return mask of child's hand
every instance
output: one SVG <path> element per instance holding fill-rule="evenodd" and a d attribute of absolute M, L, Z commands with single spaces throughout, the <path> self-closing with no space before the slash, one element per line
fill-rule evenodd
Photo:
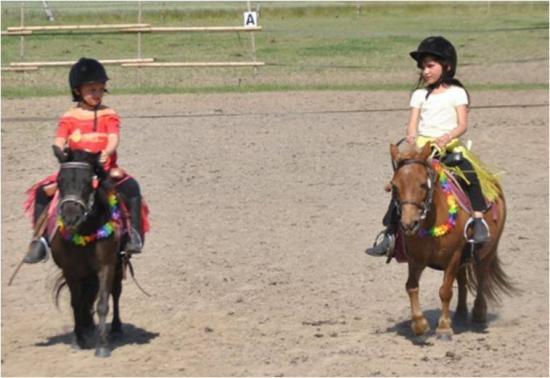
<path fill-rule="evenodd" d="M 102 151 L 99 158 L 99 162 L 102 164 L 105 164 L 109 156 L 105 151 Z"/>
<path fill-rule="evenodd" d="M 416 136 L 414 135 L 408 135 L 406 138 L 406 142 L 409 144 L 414 144 L 415 142 Z"/>
<path fill-rule="evenodd" d="M 447 133 L 440 137 L 435 140 L 435 144 L 436 143 L 438 147 L 443 148 L 445 147 L 447 143 L 449 143 L 452 139 L 449 133 Z"/>

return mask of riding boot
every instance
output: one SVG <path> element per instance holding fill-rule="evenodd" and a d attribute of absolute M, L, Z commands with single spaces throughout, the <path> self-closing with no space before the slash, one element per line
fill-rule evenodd
<path fill-rule="evenodd" d="M 39 237 L 41 238 L 31 241 L 28 251 L 23 262 L 32 264 L 37 263 L 45 259 L 47 256 L 48 243 L 44 237 Z"/>
<path fill-rule="evenodd" d="M 23 261 L 26 263 L 33 264 L 39 262 L 43 260 L 47 257 L 48 243 L 44 235 L 43 234 L 40 238 L 32 240 L 29 246 L 28 251 Z M 34 218 L 34 224 L 36 224 L 39 218 L 42 213 L 48 206 L 35 202 L 35 207 L 33 216 Z"/>
<path fill-rule="evenodd" d="M 141 252 L 143 245 L 141 236 L 139 231 L 141 227 L 141 197 L 135 197 L 128 200 L 130 219 L 130 229 L 128 233 L 129 238 L 125 249 L 127 253 L 136 254 Z"/>
<path fill-rule="evenodd" d="M 489 231 L 487 225 L 483 219 L 481 218 L 474 218 L 473 225 L 473 239 L 474 243 L 483 243 L 489 241 L 490 239 Z"/>
<path fill-rule="evenodd" d="M 394 231 L 392 231 L 396 229 L 395 225 L 399 218 L 396 207 L 394 201 L 390 201 L 387 211 L 383 219 L 383 225 L 386 226 L 386 229 L 380 232 L 376 237 L 372 247 L 366 249 L 365 253 L 371 256 L 388 256 L 392 254 L 395 246 L 395 241 L 396 239 Z M 383 234 L 383 238 L 380 242 L 379 239 Z"/>
<path fill-rule="evenodd" d="M 395 246 L 395 236 L 389 227 L 378 234 L 372 247 L 366 249 L 365 253 L 371 256 L 387 256 L 392 253 Z M 381 234 L 383 237 L 381 241 L 379 241 Z"/>

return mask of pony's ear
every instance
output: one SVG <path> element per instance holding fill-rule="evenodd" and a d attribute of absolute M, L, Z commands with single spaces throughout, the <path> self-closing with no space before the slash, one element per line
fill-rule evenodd
<path fill-rule="evenodd" d="M 397 162 L 399 157 L 399 148 L 394 144 L 390 144 L 390 151 L 391 157 L 393 161 Z"/>
<path fill-rule="evenodd" d="M 63 163 L 67 161 L 68 160 L 68 156 L 66 153 L 62 151 L 60 147 L 56 145 L 52 145 L 53 152 L 56 158 L 58 159 L 59 163 Z"/>
<path fill-rule="evenodd" d="M 430 155 L 432 152 L 432 148 L 430 144 L 431 143 L 426 143 L 422 148 L 420 152 L 419 157 L 422 160 L 427 160 L 427 159 Z"/>

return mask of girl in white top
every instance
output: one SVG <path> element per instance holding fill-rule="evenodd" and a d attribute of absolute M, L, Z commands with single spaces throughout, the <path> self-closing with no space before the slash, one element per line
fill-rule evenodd
<path fill-rule="evenodd" d="M 410 144 L 416 144 L 420 147 L 427 143 L 433 143 L 442 150 L 450 150 L 459 144 L 458 138 L 466 132 L 469 101 L 469 95 L 460 81 L 454 78 L 457 64 L 456 50 L 451 43 L 442 37 L 429 37 L 421 42 L 417 50 L 409 53 L 416 62 L 421 71 L 417 87 L 411 96 L 410 105 L 411 109 L 408 123 L 406 141 Z M 463 180 L 463 186 L 471 201 L 473 209 L 474 225 L 474 233 L 473 238 L 475 243 L 482 243 L 490 240 L 487 227 L 483 220 L 483 213 L 486 209 L 486 205 L 479 180 L 474 168 L 468 159 L 463 159 L 458 165 L 468 182 Z M 387 228 L 384 232 L 384 239 L 366 251 L 368 255 L 380 256 L 388 254 L 394 240 L 395 228 L 398 218 L 392 201 L 383 222 Z"/>

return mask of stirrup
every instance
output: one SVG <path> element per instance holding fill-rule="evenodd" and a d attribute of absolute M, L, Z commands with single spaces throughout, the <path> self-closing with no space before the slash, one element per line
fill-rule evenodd
<path fill-rule="evenodd" d="M 141 237 L 138 231 L 133 227 L 131 227 L 129 233 L 125 248 L 125 252 L 129 254 L 137 254 L 141 253 L 143 247 L 143 243 L 141 239 Z M 134 241 L 134 243 L 132 243 L 132 238 Z"/>
<path fill-rule="evenodd" d="M 393 254 L 395 247 L 395 236 L 391 233 L 389 233 L 387 229 L 386 229 L 377 234 L 374 242 L 372 247 L 368 248 L 365 253 L 371 256 L 386 256 L 390 257 L 394 255 Z M 377 252 L 377 247 L 384 248 L 386 249 L 381 253 Z M 382 246 L 382 244 L 387 238 L 387 246 Z"/>
<path fill-rule="evenodd" d="M 471 217 L 470 217 L 466 223 L 464 227 L 464 238 L 466 239 L 467 243 L 476 244 L 481 244 L 485 242 L 490 241 L 491 236 L 490 233 L 490 229 L 484 218 L 479 218 L 485 227 L 487 231 L 488 240 L 483 242 L 477 243 L 474 239 L 473 234 L 474 236 L 473 223 L 475 222 L 475 218 Z M 470 227 L 472 227 L 472 236 L 470 239 L 467 232 Z"/>
<path fill-rule="evenodd" d="M 47 240 L 43 237 L 32 240 L 30 244 L 29 249 L 26 255 L 23 260 L 25 263 L 32 264 L 40 262 L 47 262 L 49 256 L 48 252 L 49 248 Z M 38 246 L 35 244 L 38 243 Z"/>

